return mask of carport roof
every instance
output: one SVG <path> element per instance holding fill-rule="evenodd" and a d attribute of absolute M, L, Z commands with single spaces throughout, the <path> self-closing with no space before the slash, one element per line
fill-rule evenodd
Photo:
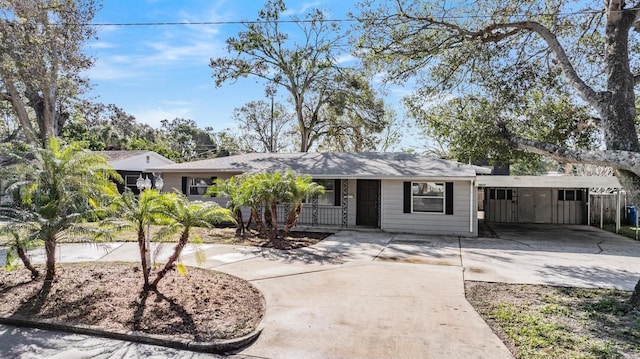
<path fill-rule="evenodd" d="M 315 178 L 374 178 L 378 179 L 393 178 L 474 178 L 477 170 L 471 166 L 445 160 L 407 153 L 390 153 L 368 152 L 366 153 L 251 153 L 170 165 L 149 169 L 150 171 L 166 173 L 177 172 L 185 173 L 192 172 L 229 172 L 233 173 L 246 172 L 273 171 L 291 170 L 296 173 L 310 175 Z"/>
<path fill-rule="evenodd" d="M 477 187 L 525 188 L 608 188 L 615 189 L 622 188 L 616 176 L 575 176 L 562 175 L 558 176 L 477 176 Z"/>

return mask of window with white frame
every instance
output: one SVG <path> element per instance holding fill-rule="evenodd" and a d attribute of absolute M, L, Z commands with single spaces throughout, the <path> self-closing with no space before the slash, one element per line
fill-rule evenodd
<path fill-rule="evenodd" d="M 335 180 L 331 179 L 314 179 L 312 181 L 319 185 L 321 185 L 325 190 L 324 194 L 318 195 L 318 205 L 322 205 L 333 206 L 335 205 Z M 312 203 L 312 199 L 309 197 L 302 202 L 308 204 Z"/>
<path fill-rule="evenodd" d="M 412 182 L 412 212 L 444 213 L 445 205 L 445 184 L 436 182 Z"/>
<path fill-rule="evenodd" d="M 324 194 L 318 196 L 318 205 L 329 205 L 333 206 L 335 201 L 335 180 L 331 179 L 321 179 L 319 180 L 315 180 L 316 183 L 324 187 L 325 191 Z"/>

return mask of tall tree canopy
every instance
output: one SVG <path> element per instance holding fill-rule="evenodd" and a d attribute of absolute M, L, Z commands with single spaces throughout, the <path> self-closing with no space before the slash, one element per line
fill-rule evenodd
<path fill-rule="evenodd" d="M 291 123 L 292 117 L 283 104 L 273 102 L 270 104 L 264 101 L 251 101 L 241 107 L 234 110 L 234 118 L 241 133 L 239 138 L 242 142 L 242 147 L 249 152 L 283 152 L 288 143 L 288 139 L 291 135 Z"/>
<path fill-rule="evenodd" d="M 82 48 L 86 41 L 94 36 L 93 28 L 85 25 L 91 22 L 97 8 L 96 1 L 92 0 L 1 0 L 0 5 L 0 100 L 9 104 L 23 132 L 25 138 L 30 142 L 39 142 L 43 147 L 48 137 L 57 136 L 61 128 L 68 119 L 75 101 L 86 86 L 86 81 L 80 76 L 81 72 L 92 65 L 92 60 L 83 53 Z"/>
<path fill-rule="evenodd" d="M 344 127 L 344 122 L 361 129 L 366 133 L 381 132 L 381 126 L 384 122 L 382 101 L 378 99 L 369 85 L 367 78 L 351 69 L 340 66 L 337 56 L 344 47 L 347 34 L 342 32 L 338 23 L 329 21 L 321 11 L 313 10 L 301 21 L 294 17 L 295 32 L 281 23 L 281 18 L 286 9 L 284 2 L 280 0 L 266 1 L 264 9 L 260 10 L 256 22 L 247 23 L 245 31 L 239 32 L 238 36 L 227 39 L 228 51 L 235 56 L 212 59 L 210 64 L 217 87 L 225 82 L 236 80 L 243 77 L 252 76 L 267 81 L 270 86 L 276 86 L 285 88 L 295 109 L 300 151 L 306 152 L 324 136 L 328 135 L 338 127 Z M 359 119 L 355 122 L 351 122 L 355 118 Z"/>
<path fill-rule="evenodd" d="M 421 95 L 428 96 L 443 92 L 455 95 L 483 92 L 515 94 L 516 101 L 533 88 L 543 87 L 545 96 L 564 91 L 571 94 L 571 100 L 579 100 L 591 110 L 603 141 L 604 149 L 592 150 L 543 141 L 513 128 L 510 122 L 497 120 L 498 135 L 510 145 L 555 158 L 560 161 L 612 166 L 633 203 L 640 203 L 640 147 L 636 128 L 635 87 L 640 78 L 638 72 L 637 33 L 640 4 L 621 0 L 587 1 L 576 3 L 557 0 L 547 1 L 517 1 L 503 2 L 488 0 L 465 2 L 397 0 L 393 2 L 382 2 L 376 10 L 370 1 L 361 2 L 362 13 L 358 15 L 362 27 L 359 51 L 374 69 L 386 73 L 389 80 L 403 82 L 414 76 L 422 86 Z M 640 306 L 640 281 L 631 301 Z M 579 131 L 579 123 L 574 123 L 573 132 Z"/>

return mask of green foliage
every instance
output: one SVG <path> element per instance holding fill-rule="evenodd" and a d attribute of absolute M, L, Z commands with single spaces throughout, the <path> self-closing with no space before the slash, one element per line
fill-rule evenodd
<path fill-rule="evenodd" d="M 0 178 L 5 184 L 5 194 L 11 196 L 11 202 L 0 205 L 0 219 L 9 220 L 18 231 L 25 234 L 28 241 L 43 241 L 47 250 L 47 279 L 52 279 L 55 274 L 55 244 L 64 233 L 74 228 L 74 224 L 82 221 L 103 210 L 104 204 L 119 193 L 112 179 L 121 180 L 119 176 L 109 165 L 104 157 L 82 150 L 79 143 L 64 144 L 59 138 L 53 137 L 48 140 L 46 148 L 13 146 L 4 153 L 15 161 L 14 166 L 0 170 Z"/>
<path fill-rule="evenodd" d="M 82 76 L 82 72 L 91 67 L 93 60 L 83 53 L 86 42 L 95 36 L 95 28 L 86 24 L 91 23 L 98 6 L 95 0 L 60 1 L 36 0 L 32 1 L 14 0 L 3 0 L 0 16 L 0 52 L 3 56 L 0 62 L 0 82 L 2 82 L 2 101 L 11 107 L 12 114 L 9 118 L 19 124 L 25 141 L 45 147 L 49 137 L 58 136 L 60 130 L 75 109 L 81 106 L 80 96 L 87 88 L 87 81 Z"/>
<path fill-rule="evenodd" d="M 194 227 L 202 227 L 209 228 L 216 224 L 226 222 L 234 222 L 230 210 L 222 208 L 217 204 L 213 202 L 190 201 L 182 194 L 172 193 L 170 201 L 166 203 L 165 211 L 165 215 L 169 220 L 168 227 L 181 233 L 179 241 L 164 267 L 158 274 L 151 286 L 155 288 L 158 283 L 173 266 L 177 262 L 176 268 L 181 275 L 186 276 L 186 268 L 181 262 L 181 253 L 184 248 L 189 242 L 191 229 Z M 203 251 L 198 247 L 196 250 L 196 258 L 199 264 L 205 257 Z"/>
<path fill-rule="evenodd" d="M 217 157 L 218 147 L 210 133 L 197 127 L 195 121 L 188 119 L 176 118 L 170 121 L 165 119 L 161 121 L 162 126 L 162 130 L 166 138 L 166 143 L 171 150 L 177 155 L 176 161 L 181 162 L 207 158 Z"/>
<path fill-rule="evenodd" d="M 39 274 L 37 270 L 32 266 L 26 252 L 29 250 L 42 246 L 45 242 L 38 238 L 36 230 L 37 226 L 30 226 L 26 223 L 22 226 L 16 226 L 11 224 L 0 227 L 0 235 L 6 235 L 8 240 L 4 245 L 6 249 L 5 265 L 5 269 L 11 270 L 17 268 L 18 259 L 20 259 L 26 268 L 30 269 L 33 277 L 37 277 Z"/>
<path fill-rule="evenodd" d="M 283 152 L 291 140 L 293 133 L 291 126 L 293 115 L 286 108 L 283 104 L 273 102 L 270 104 L 264 101 L 251 101 L 241 107 L 234 110 L 234 119 L 239 125 L 241 146 L 245 152 Z"/>
<path fill-rule="evenodd" d="M 121 231 L 133 229 L 137 234 L 137 239 L 141 261 L 144 284 L 145 289 L 149 287 L 149 269 L 150 263 L 147 263 L 147 252 L 150 256 L 150 248 L 147 247 L 146 238 L 151 235 L 146 231 L 151 224 L 166 224 L 170 223 L 170 219 L 167 208 L 172 208 L 176 200 L 176 195 L 167 193 L 163 194 L 154 189 L 149 189 L 141 192 L 137 198 L 129 189 L 123 193 L 111 204 L 109 209 L 110 217 L 106 219 L 101 223 L 103 227 L 110 231 L 112 235 Z M 164 232 L 160 232 L 160 236 L 163 236 Z"/>
<path fill-rule="evenodd" d="M 408 98 L 405 102 L 409 110 L 409 115 L 414 118 L 426 135 L 445 145 L 449 150 L 450 156 L 458 161 L 477 163 L 487 161 L 492 164 L 513 162 L 522 164 L 522 173 L 543 172 L 525 164 L 542 165 L 541 156 L 515 148 L 503 139 L 503 133 L 506 129 L 512 134 L 538 141 L 577 148 L 590 149 L 598 144 L 598 132 L 596 126 L 590 126 L 592 119 L 586 107 L 576 105 L 567 95 L 544 96 L 539 92 L 535 92 L 518 99 L 519 104 L 506 103 L 501 99 L 488 95 L 484 97 L 468 96 L 449 100 L 439 105 L 429 107 L 428 101 L 418 96 Z"/>
<path fill-rule="evenodd" d="M 284 236 L 296 225 L 303 200 L 312 196 L 324 193 L 324 188 L 313 182 L 310 176 L 297 176 L 290 171 L 286 172 L 267 172 L 247 174 L 231 178 L 225 181 L 217 181 L 216 185 L 210 189 L 211 193 L 229 198 L 227 206 L 235 215 L 240 224 L 242 220 L 241 207 L 248 207 L 251 211 L 251 216 L 259 231 L 271 240 L 275 240 L 279 237 L 278 221 L 278 204 L 289 206 L 287 218 L 281 219 L 285 224 Z"/>
<path fill-rule="evenodd" d="M 385 125 L 383 104 L 369 84 L 370 80 L 363 72 L 341 66 L 337 60 L 339 54 L 347 39 L 348 33 L 341 32 L 339 23 L 329 21 L 324 13 L 316 9 L 310 11 L 303 19 L 293 18 L 295 25 L 283 24 L 280 19 L 287 9 L 283 0 L 266 1 L 264 8 L 258 12 L 258 21 L 245 24 L 245 29 L 227 40 L 227 48 L 231 56 L 212 59 L 210 64 L 217 87 L 227 82 L 250 76 L 266 81 L 268 86 L 285 88 L 294 107 L 296 118 L 295 130 L 299 136 L 297 141 L 301 152 L 306 152 L 324 138 L 332 138 L 347 132 L 352 135 L 339 138 L 344 146 L 365 149 L 374 133 L 381 132 Z M 294 38 L 293 33 L 302 35 Z M 350 139 L 355 142 L 346 144 Z"/>

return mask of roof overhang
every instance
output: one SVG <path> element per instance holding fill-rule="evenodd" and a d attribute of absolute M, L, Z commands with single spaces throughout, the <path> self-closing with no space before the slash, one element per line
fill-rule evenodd
<path fill-rule="evenodd" d="M 522 188 L 612 188 L 610 189 L 622 188 L 617 178 L 612 176 L 605 177 L 597 176 L 477 176 L 477 187 L 484 187 Z"/>

